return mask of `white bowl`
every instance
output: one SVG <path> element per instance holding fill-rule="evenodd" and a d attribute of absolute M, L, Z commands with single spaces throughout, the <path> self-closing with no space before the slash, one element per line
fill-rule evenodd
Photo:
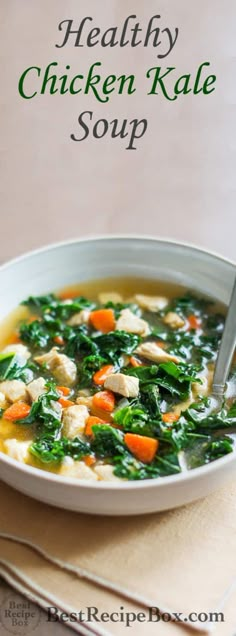
<path fill-rule="evenodd" d="M 182 284 L 194 290 L 209 294 L 227 305 L 235 276 L 235 264 L 197 248 L 172 242 L 148 238 L 124 237 L 112 238 L 103 238 L 78 240 L 54 245 L 29 253 L 6 264 L 0 268 L 0 285 L 2 300 L 0 310 L 0 321 L 22 300 L 29 295 L 46 293 L 63 286 L 98 278 L 125 276 L 166 280 Z M 86 482 L 64 477 L 37 469 L 20 463 L 0 452 L 0 477 L 13 487 L 32 497 L 53 505 L 77 511 L 97 514 L 122 515 L 148 513 L 182 505 L 201 497 L 220 487 L 236 467 L 236 454 L 232 453 L 207 465 L 179 475 L 138 482 Z"/>

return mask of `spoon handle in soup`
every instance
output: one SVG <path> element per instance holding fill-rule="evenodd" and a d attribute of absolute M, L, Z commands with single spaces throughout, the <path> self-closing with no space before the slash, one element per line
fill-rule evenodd
<path fill-rule="evenodd" d="M 236 342 L 236 278 L 235 281 L 226 318 L 226 320 L 221 342 L 216 361 L 214 375 L 213 377 L 212 394 L 219 397 L 223 397 L 226 382 L 229 372 L 233 355 L 235 350 Z"/>

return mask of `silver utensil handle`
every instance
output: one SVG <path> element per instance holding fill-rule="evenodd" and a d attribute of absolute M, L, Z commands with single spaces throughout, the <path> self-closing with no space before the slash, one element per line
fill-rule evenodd
<path fill-rule="evenodd" d="M 218 355 L 217 357 L 213 379 L 213 383 L 212 390 L 213 394 L 223 395 L 225 389 L 225 385 L 229 372 L 236 344 L 236 278 L 231 297 L 223 333 Z"/>

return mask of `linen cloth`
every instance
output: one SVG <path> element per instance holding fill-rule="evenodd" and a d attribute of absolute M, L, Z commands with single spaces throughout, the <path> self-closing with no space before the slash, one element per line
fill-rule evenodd
<path fill-rule="evenodd" d="M 44 591 L 44 598 L 51 604 L 50 599 L 53 593 L 58 598 L 59 606 L 73 606 L 78 613 L 81 604 L 97 606 L 105 611 L 110 607 L 117 607 L 117 602 L 130 608 L 156 606 L 164 611 L 181 612 L 186 616 L 192 612 L 217 612 L 230 597 L 235 598 L 234 583 L 236 579 L 236 509 L 235 505 L 236 487 L 231 483 L 213 495 L 187 506 L 171 511 L 138 517 L 102 517 L 75 513 L 51 507 L 21 494 L 0 482 L 1 519 L 0 524 L 1 550 L 1 562 L 5 558 L 3 566 L 11 565 L 12 576 L 20 576 L 26 586 Z M 185 633 L 185 629 L 178 625 L 161 623 L 160 633 L 174 635 L 176 631 Z M 123 625 L 109 625 L 108 633 L 122 633 Z M 202 629 L 205 625 L 197 622 L 192 628 Z M 148 634 L 154 628 L 148 623 Z"/>

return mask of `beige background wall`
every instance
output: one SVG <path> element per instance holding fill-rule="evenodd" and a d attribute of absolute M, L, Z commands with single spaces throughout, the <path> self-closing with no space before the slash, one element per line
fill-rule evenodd
<path fill-rule="evenodd" d="M 148 233 L 192 242 L 234 258 L 236 201 L 235 196 L 236 140 L 235 38 L 236 0 L 198 0 L 158 0 L 67 0 L 1 0 L 1 196 L 1 260 L 48 242 L 93 233 Z M 69 17 L 79 21 L 86 15 L 94 16 L 94 25 L 107 27 L 121 23 L 129 13 L 136 13 L 143 25 L 154 13 L 161 13 L 163 26 L 178 26 L 180 30 L 178 41 L 171 55 L 161 62 L 162 66 L 176 65 L 180 73 L 193 72 L 201 62 L 209 60 L 217 77 L 217 89 L 211 97 L 185 97 L 171 104 L 160 97 L 145 95 L 142 78 L 147 69 L 158 64 L 156 53 L 152 48 L 76 49 L 70 44 L 59 50 L 54 45 L 59 42 L 58 23 Z M 84 72 L 96 59 L 103 62 L 104 73 L 136 73 L 138 89 L 133 97 L 112 96 L 109 104 L 99 104 L 92 96 L 43 96 L 27 101 L 19 97 L 17 90 L 18 79 L 25 68 L 31 65 L 45 66 L 51 61 L 58 61 L 63 74 L 65 64 L 69 63 L 75 72 Z M 124 141 L 105 139 L 98 141 L 91 138 L 78 144 L 70 141 L 70 134 L 77 131 L 76 123 L 79 112 L 92 109 L 96 118 L 148 117 L 149 129 L 134 152 L 124 150 Z"/>

